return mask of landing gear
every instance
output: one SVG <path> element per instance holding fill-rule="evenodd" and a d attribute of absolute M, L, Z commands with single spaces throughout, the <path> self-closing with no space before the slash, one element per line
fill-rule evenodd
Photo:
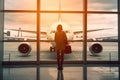
<path fill-rule="evenodd" d="M 55 52 L 55 47 L 50 47 L 50 52 L 53 52 L 51 51 Z"/>

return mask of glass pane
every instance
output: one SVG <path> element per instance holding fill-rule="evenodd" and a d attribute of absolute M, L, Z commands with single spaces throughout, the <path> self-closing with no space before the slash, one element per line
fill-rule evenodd
<path fill-rule="evenodd" d="M 65 61 L 76 60 L 82 60 L 82 42 L 77 41 L 80 40 L 81 40 L 82 32 L 81 34 L 82 30 L 82 24 L 83 26 L 82 17 L 83 17 L 82 14 L 64 14 L 62 13 L 60 18 L 58 18 L 58 14 L 52 13 L 51 14 L 47 13 L 43 13 L 42 15 L 41 13 L 41 32 L 44 32 L 42 31 L 46 32 L 46 38 L 43 37 L 44 34 L 41 33 L 41 40 L 43 40 L 43 42 L 41 42 L 40 46 L 41 46 L 40 50 L 41 50 L 40 54 L 41 58 L 41 60 L 56 60 L 56 53 L 54 52 L 55 42 L 46 43 L 49 42 L 47 41 L 54 40 L 54 36 L 56 31 L 56 28 L 58 24 L 62 24 L 63 28 L 63 29 L 66 33 L 68 40 L 72 41 L 76 41 L 74 42 L 69 42 L 70 47 L 71 45 L 72 53 L 70 54 L 65 54 Z M 45 57 L 42 57 L 43 56 Z"/>
<path fill-rule="evenodd" d="M 4 42 L 4 61 L 35 61 L 36 59 L 36 42 Z"/>
<path fill-rule="evenodd" d="M 118 67 L 88 67 L 88 71 L 87 74 L 88 72 L 87 76 L 87 80 L 119 80 L 119 72 Z M 94 75 L 94 76 L 93 77 L 93 75 Z"/>
<path fill-rule="evenodd" d="M 88 28 L 89 32 L 88 33 L 87 32 L 88 36 L 87 35 L 88 39 L 94 40 L 97 41 L 95 40 L 100 41 L 109 40 L 110 41 L 114 40 L 118 40 L 118 18 L 117 14 L 88 14 Z"/>
<path fill-rule="evenodd" d="M 81 67 L 64 67 L 64 70 L 60 72 L 60 71 L 58 72 L 56 68 L 51 68 L 51 67 L 42 67 L 40 68 L 40 80 L 71 80 L 72 79 L 72 80 L 85 80 L 83 79 L 83 72 Z M 59 76 L 62 75 L 62 76 Z M 62 77 L 60 78 L 60 77 Z M 63 78 L 61 79 L 61 78 Z"/>
<path fill-rule="evenodd" d="M 57 0 L 48 0 L 50 1 L 46 0 L 41 0 L 41 10 L 58 10 L 59 8 L 59 1 Z"/>
<path fill-rule="evenodd" d="M 5 13 L 1 12 L 4 8 L 4 4 L 3 6 L 4 0 L 0 0 L 0 73 L 1 75 L 2 73 L 2 67 L 3 55 L 3 35 L 4 37 L 3 32 L 4 20 L 4 14 Z M 0 75 L 1 77 L 2 80 L 2 76 Z"/>
<path fill-rule="evenodd" d="M 37 80 L 36 76 L 37 72 L 36 73 L 36 68 L 32 67 L 25 67 L 19 68 L 15 67 L 13 68 L 3 68 L 3 80 Z"/>
<path fill-rule="evenodd" d="M 41 0 L 41 9 L 44 10 L 69 10 L 67 11 L 71 10 L 74 11 L 72 10 L 76 11 L 77 10 L 78 11 L 83 10 L 83 0 L 70 0 L 72 1 L 66 0 L 49 0 L 51 1 L 45 0 Z"/>
<path fill-rule="evenodd" d="M 5 13 L 5 17 L 4 22 L 5 23 L 4 26 L 4 37 L 5 35 L 4 39 L 7 40 L 23 40 L 21 41 L 28 40 L 36 40 L 36 14 L 34 13 Z"/>
<path fill-rule="evenodd" d="M 87 45 L 88 43 L 87 50 L 87 60 L 98 61 L 118 61 L 118 42 L 88 42 Z M 102 46 L 102 50 L 101 48 Z"/>
<path fill-rule="evenodd" d="M 38 0 L 4 0 L 5 6 L 5 10 L 36 10 L 36 9 L 37 5 L 36 7 L 37 2 L 36 1 Z"/>
<path fill-rule="evenodd" d="M 79 11 L 83 10 L 83 1 L 85 0 L 61 0 L 61 10 L 66 10 L 70 11 L 68 10 L 73 11 Z"/>
<path fill-rule="evenodd" d="M 116 14 L 88 14 L 88 32 L 87 34 L 88 38 L 87 36 L 88 41 L 91 40 L 89 41 L 94 41 L 92 42 L 88 42 L 88 48 L 87 46 L 88 53 L 89 57 L 88 55 L 88 60 L 99 60 L 114 61 L 118 60 L 118 42 L 114 42 L 112 41 L 117 41 L 118 39 L 118 21 L 117 21 L 118 19 Z M 107 42 L 98 42 L 100 41 L 109 41 Z M 93 56 L 90 56 L 91 55 Z"/>
<path fill-rule="evenodd" d="M 118 3 L 116 2 L 119 0 L 88 0 L 88 10 L 91 11 L 117 11 L 117 7 Z"/>

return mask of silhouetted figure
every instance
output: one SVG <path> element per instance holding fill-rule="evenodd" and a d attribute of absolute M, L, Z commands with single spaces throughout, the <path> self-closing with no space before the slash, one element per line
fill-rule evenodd
<path fill-rule="evenodd" d="M 64 56 L 64 52 L 65 46 L 67 42 L 67 37 L 65 32 L 63 31 L 62 26 L 60 23 L 57 27 L 57 30 L 55 34 L 56 50 L 57 54 L 57 58 L 58 70 L 63 70 L 63 66 Z"/>

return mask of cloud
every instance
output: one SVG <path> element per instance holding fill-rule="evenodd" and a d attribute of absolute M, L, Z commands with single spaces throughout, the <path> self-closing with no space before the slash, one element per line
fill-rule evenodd
<path fill-rule="evenodd" d="M 36 20 L 35 13 L 5 13 L 5 23 L 19 24 L 35 24 L 36 22 Z"/>
<path fill-rule="evenodd" d="M 117 0 L 88 0 L 89 2 L 88 1 L 88 6 L 89 10 L 103 10 L 106 11 L 104 10 L 111 11 L 117 11 L 117 3 L 118 5 Z"/>
<path fill-rule="evenodd" d="M 117 2 L 117 0 L 89 0 L 89 1 L 94 3 L 95 2 L 103 3 L 112 4 L 115 2 Z"/>
<path fill-rule="evenodd" d="M 6 0 L 4 1 L 5 5 L 5 9 L 9 10 L 13 9 L 11 10 L 35 10 L 36 8 L 36 0 L 18 0 L 20 1 L 16 0 Z"/>
<path fill-rule="evenodd" d="M 90 23 L 88 25 L 89 29 L 96 28 L 110 27 L 118 28 L 117 27 L 117 15 L 105 15 L 93 14 L 90 16 L 87 17 L 90 18 L 88 22 Z M 23 25 L 23 24 L 27 25 L 31 24 L 36 25 L 36 13 L 5 13 L 5 23 L 8 24 L 12 24 Z M 88 10 L 93 10 L 116 11 L 117 9 L 117 0 L 88 0 Z M 11 10 L 18 9 L 22 9 L 27 10 L 31 9 L 36 9 L 36 0 L 20 0 L 19 2 L 16 0 L 5 0 L 5 9 L 13 9 Z M 82 13 L 80 14 L 69 14 L 63 13 L 62 18 L 62 20 L 69 24 L 70 26 L 70 27 L 74 28 L 80 27 L 80 29 L 83 25 L 83 17 Z M 82 0 L 64 0 L 61 1 L 62 10 L 78 10 L 82 11 L 83 7 Z M 41 26 L 45 26 L 50 27 L 50 25 L 58 20 L 57 17 L 58 17 L 57 13 L 47 13 L 47 15 L 43 13 L 42 12 L 41 19 Z M 58 1 L 56 0 L 40 0 L 42 1 L 41 4 L 42 7 L 41 8 L 46 10 L 47 9 L 52 10 L 50 9 L 57 10 L 59 9 Z"/>
<path fill-rule="evenodd" d="M 80 11 L 83 10 L 83 0 L 64 0 L 62 1 L 61 2 L 62 10 L 72 10 L 76 11 L 76 10 Z"/>
<path fill-rule="evenodd" d="M 59 8 L 61 5 L 61 11 L 62 10 L 82 10 L 83 9 L 83 5 L 82 2 L 83 4 L 82 0 L 62 0 L 60 1 L 61 3 L 62 4 L 60 5 L 59 0 L 41 0 L 41 9 L 44 10 L 59 10 Z"/>

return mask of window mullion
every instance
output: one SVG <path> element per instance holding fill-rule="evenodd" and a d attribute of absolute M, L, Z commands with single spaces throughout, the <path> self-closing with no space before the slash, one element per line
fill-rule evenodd
<path fill-rule="evenodd" d="M 37 31 L 36 29 L 37 33 L 37 62 L 39 65 L 40 56 L 39 52 L 40 54 L 40 41 L 39 43 L 40 39 L 40 0 L 37 0 L 37 29 L 36 27 Z"/>
<path fill-rule="evenodd" d="M 84 6 L 83 13 L 84 11 L 83 16 L 83 79 L 86 80 L 87 80 L 87 0 L 84 0 L 83 2 Z"/>
<path fill-rule="evenodd" d="M 118 14 L 118 61 L 120 61 L 120 25 L 119 27 L 120 23 L 120 14 Z M 120 1 L 118 0 L 118 13 L 120 10 Z M 119 73 L 119 78 L 117 79 L 120 79 L 120 65 L 119 67 L 119 71 L 118 75 Z"/>

